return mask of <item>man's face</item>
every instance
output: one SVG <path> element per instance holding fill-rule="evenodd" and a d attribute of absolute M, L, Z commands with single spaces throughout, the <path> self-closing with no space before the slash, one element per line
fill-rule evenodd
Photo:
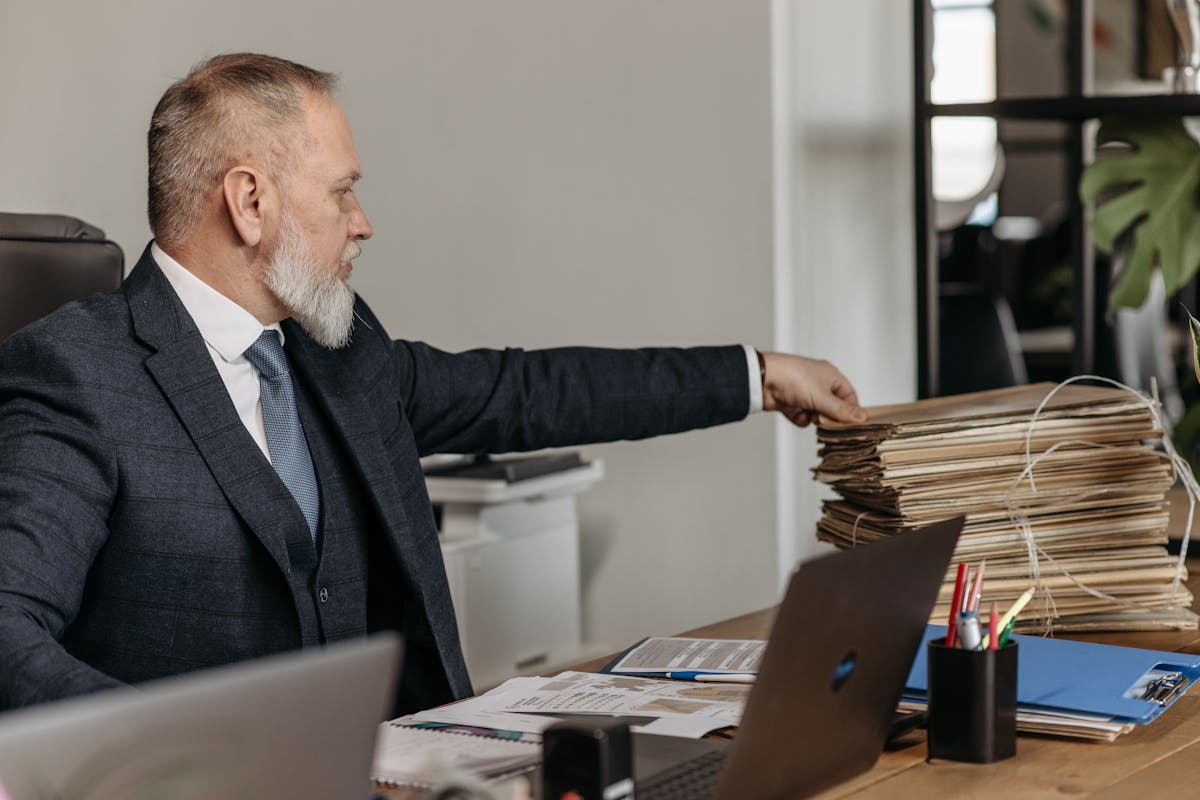
<path fill-rule="evenodd" d="M 353 293 L 347 284 L 353 259 L 361 252 L 357 241 L 371 237 L 372 228 L 355 196 L 353 186 L 359 177 L 359 162 L 346 118 L 336 103 L 329 98 L 310 94 L 305 99 L 306 125 L 285 194 L 280 229 L 264 276 L 267 286 L 314 339 L 326 347 L 340 347 L 347 343 L 353 320 Z"/>

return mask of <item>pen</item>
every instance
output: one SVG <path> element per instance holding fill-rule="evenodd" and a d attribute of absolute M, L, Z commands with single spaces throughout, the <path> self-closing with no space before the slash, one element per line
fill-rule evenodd
<path fill-rule="evenodd" d="M 960 612 L 965 586 L 966 575 L 968 567 L 964 561 L 958 565 L 954 590 L 951 603 L 946 641 L 946 647 L 955 647 L 957 635 L 957 617 Z"/>
<path fill-rule="evenodd" d="M 980 628 L 977 613 L 969 611 L 964 611 L 959 614 L 958 625 L 958 637 L 960 648 L 968 650 L 980 650 Z"/>
<path fill-rule="evenodd" d="M 980 562 L 977 569 L 974 582 L 970 594 L 970 601 L 966 604 L 966 610 L 974 611 L 978 612 L 983 586 L 983 580 L 986 562 L 986 558 Z"/>
<path fill-rule="evenodd" d="M 963 585 L 963 590 L 960 603 L 959 612 L 971 610 L 969 606 L 972 592 L 974 574 L 972 570 L 968 565 Z"/>
<path fill-rule="evenodd" d="M 998 627 L 1002 630 L 1011 623 L 1015 622 L 1017 616 L 1033 596 L 1034 588 L 1031 587 L 1022 594 L 1005 613 L 999 622 Z M 984 644 L 990 644 L 990 642 Z"/>
<path fill-rule="evenodd" d="M 756 679 L 756 675 L 752 674 L 719 674 L 703 675 L 697 676 L 694 680 L 698 682 L 721 683 L 744 684 L 753 684 Z"/>
<path fill-rule="evenodd" d="M 993 601 L 990 612 L 989 619 L 989 636 L 988 634 L 989 649 L 996 650 L 999 646 L 999 636 L 998 617 L 996 603 Z"/>
<path fill-rule="evenodd" d="M 745 683 L 752 683 L 756 676 L 752 673 L 720 673 L 690 670 L 688 671 L 673 671 L 665 673 L 666 677 L 673 679 L 706 682 Z"/>

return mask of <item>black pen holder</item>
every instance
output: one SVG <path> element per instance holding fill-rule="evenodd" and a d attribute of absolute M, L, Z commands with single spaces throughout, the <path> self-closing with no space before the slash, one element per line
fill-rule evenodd
<path fill-rule="evenodd" d="M 1016 750 L 1017 674 L 1018 648 L 1013 640 L 998 650 L 969 650 L 946 647 L 944 638 L 928 642 L 928 757 L 978 763 L 988 763 L 1012 757 Z"/>

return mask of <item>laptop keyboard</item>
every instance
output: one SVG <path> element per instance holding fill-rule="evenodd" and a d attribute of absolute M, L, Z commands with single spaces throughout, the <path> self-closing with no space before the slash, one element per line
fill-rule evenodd
<path fill-rule="evenodd" d="M 637 800 L 700 800 L 711 796 L 715 790 L 717 781 L 725 762 L 726 750 L 713 750 L 668 768 L 637 784 L 636 793 Z"/>

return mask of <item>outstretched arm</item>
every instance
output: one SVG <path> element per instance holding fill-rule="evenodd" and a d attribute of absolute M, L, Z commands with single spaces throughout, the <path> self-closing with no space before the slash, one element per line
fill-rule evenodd
<path fill-rule="evenodd" d="M 864 422 L 868 413 L 859 405 L 856 391 L 848 379 L 833 365 L 827 361 L 782 353 L 762 353 L 763 375 L 763 411 L 779 411 L 797 426 L 806 426 L 822 415 L 840 422 Z"/>

